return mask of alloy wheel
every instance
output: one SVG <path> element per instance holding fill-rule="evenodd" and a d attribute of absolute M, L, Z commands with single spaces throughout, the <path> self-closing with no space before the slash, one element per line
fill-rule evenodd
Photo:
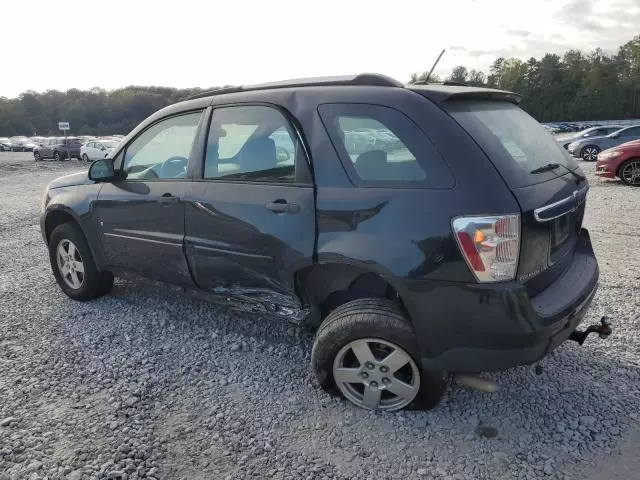
<path fill-rule="evenodd" d="M 630 185 L 640 185 L 640 160 L 634 160 L 625 164 L 622 170 L 620 175 L 624 182 Z"/>
<path fill-rule="evenodd" d="M 599 150 L 597 147 L 585 147 L 585 148 L 582 153 L 582 156 L 583 160 L 588 161 L 596 161 Z"/>
<path fill-rule="evenodd" d="M 85 280 L 85 270 L 83 260 L 75 244 L 68 239 L 64 239 L 59 242 L 56 252 L 57 265 L 60 274 L 66 284 L 70 287 L 76 290 L 82 286 Z"/>
<path fill-rule="evenodd" d="M 416 397 L 420 389 L 420 371 L 411 356 L 401 347 L 385 340 L 372 338 L 365 338 L 352 341 L 343 347 L 336 355 L 333 366 L 333 375 L 337 386 L 345 397 L 354 404 L 362 408 L 373 410 L 393 411 L 401 409 L 410 404 Z"/>

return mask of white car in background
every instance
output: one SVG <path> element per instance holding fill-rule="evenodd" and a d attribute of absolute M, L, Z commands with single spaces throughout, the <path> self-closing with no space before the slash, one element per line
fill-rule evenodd
<path fill-rule="evenodd" d="M 102 140 L 93 140 L 82 145 L 80 152 L 80 157 L 83 161 L 88 162 L 104 158 L 112 150 L 117 146 L 119 142 L 108 139 Z"/>

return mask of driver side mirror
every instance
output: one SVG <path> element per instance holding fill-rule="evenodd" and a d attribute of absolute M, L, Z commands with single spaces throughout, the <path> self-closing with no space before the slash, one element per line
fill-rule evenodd
<path fill-rule="evenodd" d="M 93 162 L 90 167 L 88 172 L 88 176 L 90 180 L 97 182 L 104 182 L 114 180 L 116 179 L 116 175 L 112 159 L 100 159 Z"/>

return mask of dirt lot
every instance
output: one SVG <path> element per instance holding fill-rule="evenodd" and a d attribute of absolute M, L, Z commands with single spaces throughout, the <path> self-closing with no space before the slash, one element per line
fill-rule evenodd
<path fill-rule="evenodd" d="M 591 336 L 583 347 L 568 342 L 543 361 L 543 375 L 536 376 L 531 366 L 489 375 L 503 387 L 494 395 L 452 386 L 444 402 L 434 411 L 385 414 L 362 411 L 313 387 L 308 366 L 311 337 L 280 319 L 240 315 L 168 287 L 119 278 L 111 295 L 89 303 L 75 303 L 63 295 L 55 284 L 38 226 L 38 214 L 45 184 L 56 176 L 86 167 L 75 161 L 34 163 L 30 154 L 0 152 L 0 457 L 0 479 L 231 479 L 254 478 L 461 479 L 536 478 L 601 480 L 608 479 L 640 479 L 640 301 L 640 189 L 593 177 L 594 164 L 582 165 L 591 182 L 585 226 L 589 228 L 601 268 L 601 286 L 585 323 L 595 322 L 606 312 L 617 321 L 613 336 L 605 342 Z M 484 438 L 475 433 L 479 425 L 497 428 L 496 438 Z"/>

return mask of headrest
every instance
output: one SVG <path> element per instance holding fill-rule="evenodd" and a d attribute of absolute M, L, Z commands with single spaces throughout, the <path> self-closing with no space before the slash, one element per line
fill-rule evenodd
<path fill-rule="evenodd" d="M 380 150 L 373 150 L 362 153 L 358 156 L 354 165 L 354 167 L 359 175 L 364 180 L 385 180 L 387 161 L 387 152 Z"/>

